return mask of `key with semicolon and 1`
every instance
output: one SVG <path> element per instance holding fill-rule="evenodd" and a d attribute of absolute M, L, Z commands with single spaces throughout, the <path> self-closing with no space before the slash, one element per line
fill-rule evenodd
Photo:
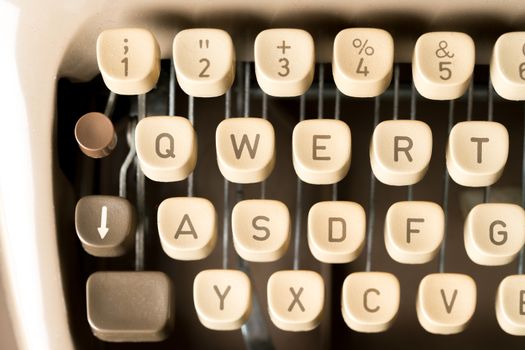
<path fill-rule="evenodd" d="M 75 211 L 75 225 L 77 234 L 85 251 L 94 256 L 101 257 L 114 257 L 124 255 L 132 245 L 134 240 L 134 234 L 136 223 L 136 216 L 135 211 L 129 201 L 124 198 L 112 196 L 98 195 L 82 197 L 77 203 Z"/>

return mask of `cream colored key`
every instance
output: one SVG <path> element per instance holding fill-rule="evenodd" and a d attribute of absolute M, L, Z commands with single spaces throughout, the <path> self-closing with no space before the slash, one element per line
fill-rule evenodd
<path fill-rule="evenodd" d="M 248 318 L 251 312 L 252 298 L 251 285 L 249 279 L 244 272 L 236 270 L 203 270 L 195 278 L 193 288 L 193 295 L 195 308 L 199 319 L 202 324 L 209 329 L 225 331 L 239 329 Z"/>
<path fill-rule="evenodd" d="M 192 125 L 186 118 L 178 117 L 147 117 L 139 122 L 136 127 L 135 136 L 135 143 L 137 155 L 141 167 L 145 175 L 152 180 L 162 182 L 180 181 L 186 178 L 194 169 L 197 159 L 197 141 L 195 132 Z"/>
<path fill-rule="evenodd" d="M 472 77 L 475 61 L 475 48 L 474 43 L 471 37 L 464 33 L 456 32 L 431 32 L 420 36 L 416 43 L 412 60 L 412 71 L 414 84 L 420 94 L 428 99 L 437 100 L 449 100 L 458 98 L 463 95 L 470 83 Z"/>
<path fill-rule="evenodd" d="M 237 203 L 233 209 L 232 214 L 232 229 L 234 246 L 236 251 L 244 260 L 258 262 L 269 262 L 274 261 L 282 257 L 288 248 L 291 228 L 290 214 L 286 205 L 279 201 L 271 200 L 254 199 L 252 200 L 244 200 Z"/>
<path fill-rule="evenodd" d="M 511 100 L 525 100 L 525 32 L 510 32 L 500 36 L 496 42 L 493 50 L 490 65 L 490 76 L 494 89 L 501 97 Z"/>
<path fill-rule="evenodd" d="M 347 124 L 342 121 L 333 119 L 312 119 L 300 122 L 295 126 L 292 137 L 293 155 L 293 164 L 296 172 L 302 181 L 312 184 L 333 184 L 343 179 L 349 170 L 351 157 L 351 134 L 350 129 Z"/>
<path fill-rule="evenodd" d="M 478 264 L 492 266 L 508 264 L 515 258 L 525 243 L 525 212 L 522 207 L 514 204 L 498 203 L 484 203 L 476 206 L 470 211 L 465 222 L 464 229 L 464 242 L 467 253 L 471 260 Z"/>
<path fill-rule="evenodd" d="M 454 334 L 462 332 L 467 326 L 471 319 L 475 311 L 477 294 L 475 281 L 469 276 L 464 274 L 444 273 L 437 273 L 425 276 L 422 280 L 419 286 L 416 302 L 416 306 L 417 316 L 422 327 L 430 333 L 439 334 Z"/>
<path fill-rule="evenodd" d="M 308 216 L 308 243 L 313 256 L 318 260 L 325 263 L 348 263 L 356 259 L 364 248 L 366 225 L 366 215 L 362 206 L 355 202 L 343 201 L 326 201 L 317 203 L 311 207 Z"/>
<path fill-rule="evenodd" d="M 112 29 L 103 31 L 99 36 L 97 40 L 97 62 L 104 81 L 107 87 L 112 91 L 118 94 L 125 95 L 134 95 L 143 94 L 149 92 L 156 84 L 160 74 L 160 48 L 155 38 L 151 32 L 145 29 L 135 28 L 123 28 L 121 29 Z"/>
<path fill-rule="evenodd" d="M 317 327 L 321 320 L 324 303 L 324 283 L 322 278 L 317 272 L 304 270 L 288 270 L 284 271 L 277 271 L 270 276 L 267 287 L 268 309 L 271 320 L 277 327 L 285 331 L 308 331 Z"/>
<path fill-rule="evenodd" d="M 287 97 L 298 96 L 304 93 L 310 86 L 312 82 L 314 74 L 314 62 L 315 58 L 314 43 L 312 36 L 306 31 L 298 29 L 268 29 L 259 33 L 255 40 L 254 51 L 255 71 L 257 80 L 262 90 L 268 95 L 280 97 Z"/>
<path fill-rule="evenodd" d="M 384 92 L 389 85 L 391 80 L 394 57 L 394 44 L 392 36 L 386 30 L 371 28 L 351 28 L 340 31 L 337 35 L 334 41 L 332 68 L 334 80 L 338 89 L 344 94 L 348 96 L 359 97 L 374 97 L 379 95 Z"/>
<path fill-rule="evenodd" d="M 383 183 L 394 186 L 412 185 L 420 181 L 426 173 L 431 158 L 432 150 L 432 134 L 431 130 L 427 124 L 421 121 L 413 120 L 390 120 L 381 122 L 375 129 L 370 147 L 370 160 L 372 169 L 377 179 Z"/>
<path fill-rule="evenodd" d="M 347 276 L 343 284 L 341 300 L 341 306 L 343 318 L 348 326 L 354 331 L 368 333 L 373 333 L 386 331 L 393 323 L 396 317 L 399 308 L 400 298 L 400 287 L 398 279 L 392 274 L 384 272 L 356 272 Z"/>
<path fill-rule="evenodd" d="M 445 219 L 443 209 L 438 205 L 432 202 L 415 201 L 395 202 L 388 210 L 385 221 L 384 232 L 385 245 L 388 252 L 391 257 L 398 262 L 408 264 L 419 264 L 429 262 L 435 257 L 438 252 L 442 242 L 444 233 L 444 221 Z"/>
<path fill-rule="evenodd" d="M 512 275 L 503 279 L 498 288 L 496 296 L 496 317 L 501 328 L 506 332 L 512 335 L 525 336 L 525 275 Z"/>
<path fill-rule="evenodd" d="M 227 180 L 237 183 L 254 183 L 263 181 L 268 177 L 274 168 L 275 160 L 275 134 L 272 124 L 266 120 L 261 118 L 230 118 L 222 121 L 216 129 L 216 142 L 217 160 L 219 168 L 222 174 Z"/>
<path fill-rule="evenodd" d="M 232 40 L 229 34 L 224 30 L 208 28 L 197 28 L 184 30 L 178 33 L 175 37 L 173 44 L 173 58 L 177 80 L 183 91 L 189 95 L 199 97 L 214 97 L 222 95 L 228 90 L 234 81 L 235 73 L 235 52 Z"/>
<path fill-rule="evenodd" d="M 446 162 L 448 171 L 452 179 L 457 183 L 464 186 L 477 187 L 493 185 L 500 177 L 504 169 L 507 160 L 509 149 L 509 136 L 505 127 L 501 124 L 496 122 L 482 121 L 468 121 L 458 123 L 453 127 L 449 136 L 446 153 Z"/>
<path fill-rule="evenodd" d="M 176 197 L 166 199 L 159 205 L 157 215 L 157 222 L 160 241 L 164 252 L 173 259 L 182 260 L 197 260 L 205 258 L 210 254 L 216 244 L 217 236 L 217 215 L 213 204 L 208 200 L 204 198 L 190 197 Z"/>

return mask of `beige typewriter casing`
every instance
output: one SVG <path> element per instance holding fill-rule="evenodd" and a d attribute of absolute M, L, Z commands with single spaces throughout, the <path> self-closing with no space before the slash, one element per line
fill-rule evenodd
<path fill-rule="evenodd" d="M 0 272 L 12 327 L 16 335 L 17 347 L 23 349 L 72 349 L 74 345 L 69 328 L 56 240 L 55 199 L 61 196 L 61 176 L 56 167 L 54 151 L 56 84 L 60 76 L 86 81 L 98 73 L 95 57 L 96 36 L 104 29 L 133 26 L 149 28 L 159 40 L 163 58 L 170 58 L 173 36 L 182 28 L 203 27 L 223 28 L 232 35 L 239 60 L 252 60 L 253 40 L 261 29 L 276 27 L 304 28 L 314 36 L 318 61 L 330 62 L 333 37 L 342 28 L 359 26 L 378 27 L 390 31 L 394 38 L 396 62 L 410 62 L 414 41 L 424 32 L 439 30 L 457 30 L 471 34 L 476 44 L 477 64 L 488 64 L 492 46 L 498 36 L 505 32 L 525 29 L 525 2 L 521 0 L 443 0 L 437 1 L 389 0 L 273 0 L 257 1 L 235 0 L 210 1 L 152 0 L 148 1 L 130 0 L 45 0 L 0 0 L 0 98 L 2 106 L 0 136 Z M 7 337 L 1 336 L 0 347 L 8 346 Z"/>

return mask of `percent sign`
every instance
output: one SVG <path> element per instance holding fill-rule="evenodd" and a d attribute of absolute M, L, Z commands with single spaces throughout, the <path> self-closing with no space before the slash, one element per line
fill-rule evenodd
<path fill-rule="evenodd" d="M 358 54 L 360 57 L 364 52 L 367 56 L 371 56 L 373 55 L 375 51 L 373 47 L 368 45 L 368 39 L 364 40 L 364 41 L 358 38 L 355 38 L 352 43 L 352 46 L 357 49 L 359 49 Z M 368 68 L 364 63 L 364 59 L 365 58 L 361 57 L 358 64 L 356 71 L 357 74 L 363 74 L 366 78 L 370 72 L 369 72 Z"/>
<path fill-rule="evenodd" d="M 366 55 L 371 56 L 373 55 L 375 51 L 373 47 L 372 46 L 368 46 L 368 39 L 367 39 L 363 42 L 361 39 L 357 38 L 353 40 L 352 44 L 354 48 L 359 49 L 360 49 L 358 53 L 360 55 L 364 52 Z"/>

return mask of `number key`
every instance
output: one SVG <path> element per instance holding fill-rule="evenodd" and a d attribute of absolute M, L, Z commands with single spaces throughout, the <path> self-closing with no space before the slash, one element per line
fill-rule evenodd
<path fill-rule="evenodd" d="M 496 42 L 492 55 L 490 66 L 490 74 L 493 86 L 497 93 L 505 99 L 514 100 L 525 100 L 525 32 L 512 32 L 501 35 Z"/>
<path fill-rule="evenodd" d="M 314 73 L 314 46 L 313 39 L 309 33 L 303 30 L 297 29 L 270 29 L 262 32 L 256 37 L 254 50 L 255 68 L 257 80 L 262 90 L 266 93 L 273 96 L 284 97 L 298 96 L 304 93 L 308 89 L 312 82 Z"/>
<path fill-rule="evenodd" d="M 201 28 L 180 31 L 176 36 L 173 43 L 173 59 L 176 72 L 177 80 L 183 91 L 189 95 L 199 97 L 216 97 L 222 95 L 229 89 L 233 82 L 235 75 L 235 52 L 232 40 L 230 36 L 226 31 L 218 29 Z"/>
<path fill-rule="evenodd" d="M 414 51 L 412 62 L 412 69 L 414 84 L 420 94 L 428 99 L 439 100 L 449 100 L 458 98 L 463 95 L 469 85 L 471 80 L 475 62 L 475 48 L 473 40 L 467 34 L 458 32 L 431 32 L 423 35 L 417 40 Z"/>

